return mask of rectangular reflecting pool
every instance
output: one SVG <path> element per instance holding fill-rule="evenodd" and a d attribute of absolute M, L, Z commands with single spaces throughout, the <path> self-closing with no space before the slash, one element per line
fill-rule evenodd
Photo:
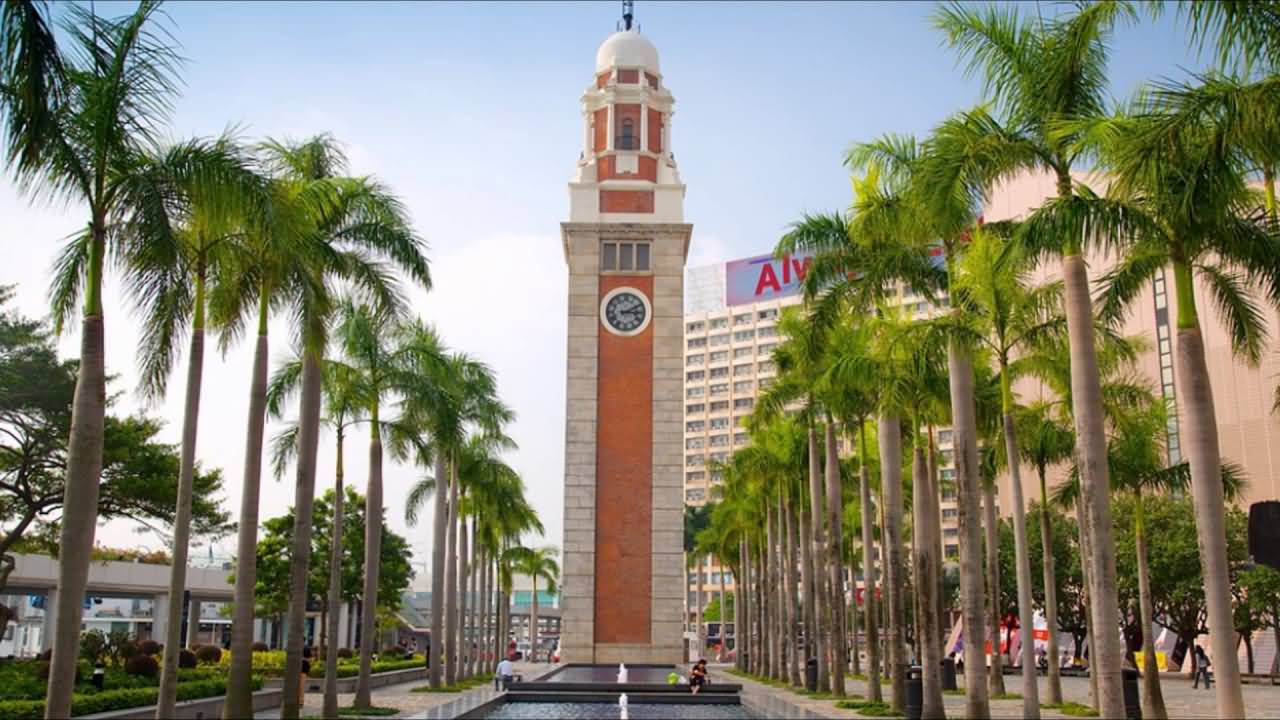
<path fill-rule="evenodd" d="M 552 718 L 566 718 L 572 720 L 599 718 L 613 720 L 621 719 L 620 707 L 616 704 L 601 703 L 549 702 L 508 702 L 496 706 L 475 717 L 497 720 L 512 719 L 548 720 Z M 665 703 L 661 704 L 629 704 L 628 714 L 629 720 L 738 720 L 757 718 L 741 705 L 686 704 Z"/>
<path fill-rule="evenodd" d="M 558 683 L 589 683 L 612 684 L 617 682 L 618 666 L 569 664 L 542 678 L 539 682 Z M 651 684 L 662 685 L 667 684 L 667 677 L 672 671 L 679 672 L 673 665 L 636 665 L 627 667 L 627 684 Z M 688 674 L 687 668 L 682 674 Z"/>

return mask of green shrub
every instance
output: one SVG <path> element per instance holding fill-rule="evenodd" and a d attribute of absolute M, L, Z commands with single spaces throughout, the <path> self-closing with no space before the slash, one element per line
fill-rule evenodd
<path fill-rule="evenodd" d="M 80 640 L 80 652 L 81 658 L 95 665 L 109 654 L 110 641 L 103 631 L 94 629 L 82 634 Z"/>
<path fill-rule="evenodd" d="M 154 705 L 159 694 L 156 687 L 108 690 L 98 693 L 77 693 L 72 697 L 72 715 L 77 716 Z M 43 720 L 45 700 L 12 700 L 0 701 L 0 718 L 7 720 Z M 177 699 L 181 701 L 220 696 L 226 693 L 226 685 L 223 679 L 189 682 L 180 682 L 177 687 Z M 261 679 L 256 676 L 253 680 L 253 689 L 261 689 Z"/>
<path fill-rule="evenodd" d="M 147 654 L 138 654 L 126 661 L 125 668 L 126 673 L 132 675 L 148 677 L 156 677 L 160 671 L 159 663 L 153 655 Z"/>
<path fill-rule="evenodd" d="M 402 657 L 405 653 L 404 649 L 398 646 L 389 646 L 383 650 L 381 654 L 389 658 L 397 658 Z"/>
<path fill-rule="evenodd" d="M 207 664 L 215 664 L 219 663 L 223 653 L 222 649 L 215 645 L 207 645 L 199 647 L 195 652 L 195 656 L 199 662 Z"/>

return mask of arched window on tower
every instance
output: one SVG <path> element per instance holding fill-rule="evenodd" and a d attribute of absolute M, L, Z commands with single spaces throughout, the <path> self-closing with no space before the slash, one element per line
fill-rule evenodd
<path fill-rule="evenodd" d="M 617 140 L 617 149 L 626 150 L 639 150 L 638 139 L 635 130 L 634 121 L 630 118 L 624 118 L 621 123 L 620 134 Z"/>

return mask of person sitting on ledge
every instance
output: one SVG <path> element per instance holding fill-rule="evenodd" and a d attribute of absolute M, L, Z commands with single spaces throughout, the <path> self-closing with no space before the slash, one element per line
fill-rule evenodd
<path fill-rule="evenodd" d="M 707 682 L 708 678 L 707 667 L 705 659 L 701 659 L 692 667 L 689 680 L 691 688 L 691 693 L 696 695 Z"/>

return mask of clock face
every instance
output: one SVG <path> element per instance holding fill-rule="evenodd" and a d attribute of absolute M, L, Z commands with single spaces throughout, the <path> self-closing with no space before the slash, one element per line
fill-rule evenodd
<path fill-rule="evenodd" d="M 608 328 L 616 334 L 631 335 L 639 333 L 646 325 L 649 314 L 649 306 L 645 298 L 637 291 L 626 288 L 613 291 L 606 297 L 602 307 L 602 319 Z"/>

